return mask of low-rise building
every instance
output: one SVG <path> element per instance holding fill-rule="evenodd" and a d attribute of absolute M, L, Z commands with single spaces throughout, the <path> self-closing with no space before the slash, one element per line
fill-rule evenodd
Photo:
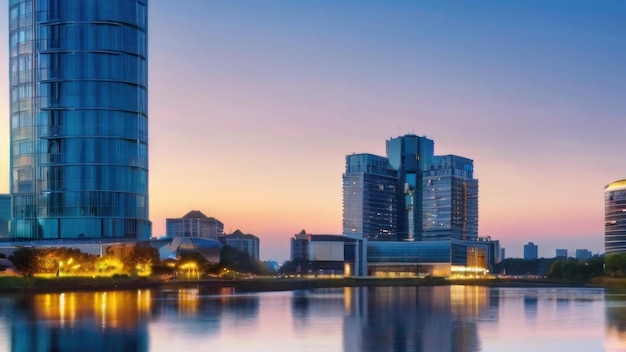
<path fill-rule="evenodd" d="M 260 245 L 260 241 L 258 237 L 254 235 L 250 234 L 245 234 L 240 231 L 241 230 L 237 230 L 231 234 L 220 236 L 220 241 L 224 244 L 235 248 L 240 251 L 248 253 L 252 258 L 259 260 Z"/>

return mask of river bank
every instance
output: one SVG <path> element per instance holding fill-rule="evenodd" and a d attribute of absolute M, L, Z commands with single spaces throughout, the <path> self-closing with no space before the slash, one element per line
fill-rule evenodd
<path fill-rule="evenodd" d="M 172 289 L 190 287 L 202 289 L 209 291 L 222 288 L 230 288 L 237 292 L 282 291 L 302 289 L 381 286 L 423 286 L 446 285 L 472 285 L 498 287 L 597 287 L 626 288 L 626 279 L 610 279 L 596 280 L 592 283 L 566 282 L 543 279 L 493 278 L 469 279 L 423 278 L 272 278 L 255 278 L 231 280 L 210 279 L 202 280 L 164 280 L 152 278 L 122 277 L 98 277 L 94 278 L 82 277 L 45 278 L 11 277 L 0 277 L 0 292 L 21 292 L 28 293 L 82 291 L 86 290 L 101 291 L 140 289 Z"/>

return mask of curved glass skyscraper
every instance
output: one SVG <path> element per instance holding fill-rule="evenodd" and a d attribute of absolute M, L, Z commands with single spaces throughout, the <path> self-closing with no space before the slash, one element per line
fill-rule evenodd
<path fill-rule="evenodd" d="M 626 179 L 622 180 L 616 181 L 607 185 L 604 190 L 605 202 L 605 254 L 617 252 L 622 252 L 626 253 Z"/>
<path fill-rule="evenodd" d="M 11 236 L 17 239 L 77 239 L 110 238 L 147 239 L 152 231 L 148 215 L 148 135 L 147 0 L 9 0 L 10 65 L 11 189 L 13 200 Z"/>

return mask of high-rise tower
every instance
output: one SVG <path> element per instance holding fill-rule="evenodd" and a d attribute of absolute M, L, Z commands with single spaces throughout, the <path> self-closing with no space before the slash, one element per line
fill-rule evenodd
<path fill-rule="evenodd" d="M 478 240 L 478 180 L 473 178 L 473 160 L 454 155 L 447 155 L 443 156 L 434 156 L 423 177 L 423 240 L 447 239 L 451 238 L 474 241 Z"/>
<path fill-rule="evenodd" d="M 610 183 L 604 188 L 605 206 L 605 253 L 608 254 L 618 252 L 626 253 L 626 179 Z"/>
<path fill-rule="evenodd" d="M 150 236 L 151 226 L 148 216 L 148 135 L 147 0 L 9 0 L 10 70 L 10 122 L 11 132 L 10 149 L 11 193 L 13 200 L 11 236 L 17 239 L 49 239 L 112 238 L 145 239 Z"/>
<path fill-rule="evenodd" d="M 384 240 L 396 239 L 396 202 L 397 172 L 389 164 L 387 158 L 370 154 L 354 154 L 346 156 L 346 171 L 343 177 L 343 235 L 350 235 L 359 234 L 371 239 Z"/>
<path fill-rule="evenodd" d="M 417 240 L 421 240 L 422 232 L 422 189 L 423 173 L 431 162 L 434 152 L 434 141 L 427 138 L 414 135 L 406 135 L 395 138 L 392 138 L 386 142 L 387 155 L 391 166 L 398 171 L 397 202 L 397 231 L 399 239 L 410 241 Z"/>

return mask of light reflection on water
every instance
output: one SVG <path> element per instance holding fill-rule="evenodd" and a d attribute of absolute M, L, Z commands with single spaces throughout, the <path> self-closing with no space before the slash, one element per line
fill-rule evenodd
<path fill-rule="evenodd" d="M 0 351 L 239 351 L 256 350 L 295 351 L 545 351 L 626 351 L 626 291 L 607 291 L 595 288 L 492 288 L 476 286 L 437 286 L 433 287 L 375 287 L 308 290 L 238 294 L 230 290 L 206 292 L 197 288 L 99 292 L 75 292 L 27 295 L 4 295 L 0 297 Z"/>

